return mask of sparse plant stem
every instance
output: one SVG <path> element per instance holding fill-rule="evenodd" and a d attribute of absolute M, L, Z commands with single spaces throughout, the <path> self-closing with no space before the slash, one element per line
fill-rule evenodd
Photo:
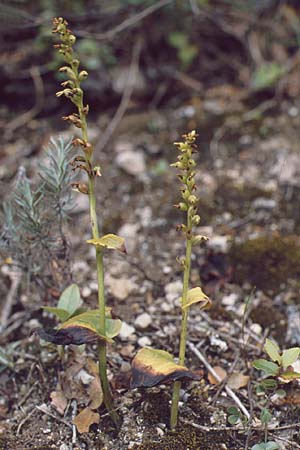
<path fill-rule="evenodd" d="M 57 96 L 64 95 L 74 103 L 78 110 L 78 114 L 72 114 L 63 119 L 72 123 L 81 130 L 82 139 L 75 139 L 74 144 L 82 147 L 84 158 L 79 160 L 82 164 L 75 163 L 74 169 L 78 168 L 83 170 L 87 173 L 88 181 L 87 186 L 79 184 L 79 191 L 88 195 L 89 200 L 90 220 L 93 240 L 99 238 L 99 228 L 96 210 L 95 181 L 96 176 L 100 175 L 100 171 L 99 167 L 93 169 L 93 148 L 88 139 L 88 130 L 86 117 L 89 109 L 88 105 L 84 106 L 83 101 L 83 92 L 81 88 L 81 83 L 89 74 L 85 71 L 79 72 L 79 61 L 74 58 L 72 45 L 75 43 L 76 38 L 67 27 L 67 23 L 63 18 L 54 19 L 55 32 L 60 34 L 62 43 L 58 44 L 59 52 L 63 55 L 65 60 L 70 65 L 60 69 L 60 71 L 66 73 L 70 79 L 63 83 L 64 90 L 57 93 Z M 104 339 L 99 341 L 98 347 L 99 363 L 99 375 L 103 393 L 104 403 L 109 413 L 111 418 L 117 427 L 120 425 L 120 417 L 114 409 L 113 400 L 110 390 L 107 374 L 107 365 L 106 342 Z M 105 309 L 106 303 L 104 285 L 104 275 L 103 252 L 100 247 L 95 247 L 96 259 L 98 290 L 98 304 L 100 316 L 99 328 L 103 336 L 106 336 L 106 328 Z"/>
<path fill-rule="evenodd" d="M 186 238 L 186 248 L 185 265 L 183 279 L 183 288 L 182 303 L 186 302 L 189 285 L 192 246 L 191 239 Z M 188 309 L 182 309 L 181 328 L 180 340 L 179 355 L 179 364 L 184 366 L 185 360 L 187 333 Z M 170 424 L 171 429 L 175 428 L 177 424 L 178 415 L 178 411 L 179 397 L 181 385 L 181 381 L 176 381 L 173 388 L 172 403 L 171 409 Z"/>
<path fill-rule="evenodd" d="M 195 146 L 196 133 L 195 131 L 183 136 L 184 142 L 175 143 L 179 150 L 178 162 L 171 164 L 182 172 L 178 176 L 183 186 L 181 192 L 182 201 L 176 207 L 182 211 L 186 211 L 186 224 L 182 224 L 178 228 L 185 235 L 186 248 L 185 257 L 182 263 L 184 271 L 183 276 L 183 288 L 181 301 L 182 311 L 180 339 L 179 352 L 179 365 L 185 366 L 185 359 L 187 336 L 187 327 L 189 307 L 190 305 L 188 298 L 191 262 L 192 246 L 206 239 L 204 236 L 193 236 L 193 227 L 200 222 L 200 217 L 197 213 L 197 206 L 198 198 L 195 194 L 196 187 L 194 178 L 195 174 L 193 169 L 196 164 L 192 156 Z M 177 380 L 174 384 L 172 400 L 170 423 L 171 430 L 177 426 L 179 398 L 181 385 L 181 381 Z M 196 301 L 201 301 L 206 297 L 200 290 L 204 297 Z"/>

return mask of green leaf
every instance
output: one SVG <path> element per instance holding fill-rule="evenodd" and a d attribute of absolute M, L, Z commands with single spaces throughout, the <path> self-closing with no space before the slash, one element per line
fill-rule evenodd
<path fill-rule="evenodd" d="M 267 443 L 262 443 L 264 442 L 255 445 L 251 447 L 251 450 L 279 450 L 280 446 L 276 442 L 272 441 L 268 441 Z"/>
<path fill-rule="evenodd" d="M 240 417 L 235 415 L 230 415 L 228 418 L 228 422 L 232 425 L 236 425 L 240 420 Z"/>
<path fill-rule="evenodd" d="M 266 444 L 264 443 L 258 443 L 260 444 L 256 444 L 250 448 L 252 449 L 250 450 L 266 450 Z"/>
<path fill-rule="evenodd" d="M 276 391 L 276 395 L 282 398 L 284 398 L 286 395 L 286 391 L 283 389 L 279 389 Z"/>
<path fill-rule="evenodd" d="M 6 352 L 0 348 L 0 365 L 2 365 L 4 366 L 12 369 L 14 366 L 13 362 L 10 360 L 8 352 Z"/>
<path fill-rule="evenodd" d="M 69 312 L 64 309 L 53 307 L 47 307 L 43 306 L 42 309 L 53 314 L 58 317 L 58 319 L 62 322 L 66 321 L 70 316 Z"/>
<path fill-rule="evenodd" d="M 279 367 L 276 363 L 268 361 L 264 359 L 257 359 L 259 360 L 254 360 L 252 364 L 256 369 L 264 371 L 267 376 L 274 376 L 278 375 L 279 371 Z"/>
<path fill-rule="evenodd" d="M 285 68 L 277 63 L 266 63 L 259 66 L 252 76 L 251 85 L 254 90 L 259 90 L 271 87 L 278 81 L 285 72 Z"/>
<path fill-rule="evenodd" d="M 186 300 L 184 304 L 183 303 L 183 299 L 181 298 L 182 309 L 185 309 L 196 303 L 201 303 L 200 308 L 203 309 L 208 309 L 211 305 L 211 301 L 208 296 L 204 293 L 200 287 L 196 287 L 196 288 L 191 289 L 188 291 Z"/>
<path fill-rule="evenodd" d="M 178 31 L 174 31 L 176 32 L 171 32 L 168 36 L 168 42 L 171 46 L 176 48 L 179 49 L 185 48 L 188 44 L 188 37 L 186 33 Z"/>
<path fill-rule="evenodd" d="M 282 356 L 282 366 L 285 368 L 292 364 L 298 359 L 300 353 L 300 349 L 299 347 L 295 347 L 283 351 Z"/>
<path fill-rule="evenodd" d="M 227 410 L 228 414 L 233 415 L 239 416 L 240 414 L 240 412 L 238 408 L 233 406 L 231 408 L 230 406 Z"/>
<path fill-rule="evenodd" d="M 266 380 L 262 380 L 260 383 L 263 388 L 267 390 L 268 389 L 274 389 L 276 388 L 278 384 L 276 380 L 274 379 L 264 379 Z"/>
<path fill-rule="evenodd" d="M 125 242 L 124 238 L 122 238 L 119 236 L 112 234 L 108 234 L 99 238 L 91 239 L 85 241 L 89 244 L 105 248 L 118 250 L 119 251 L 123 253 L 126 253 Z"/>
<path fill-rule="evenodd" d="M 267 408 L 263 408 L 260 415 L 260 419 L 262 423 L 266 425 L 267 424 L 272 420 L 272 416 L 270 412 Z"/>
<path fill-rule="evenodd" d="M 264 347 L 264 349 L 271 359 L 276 362 L 277 361 L 280 365 L 282 360 L 282 359 L 279 352 L 280 350 L 277 344 L 273 341 L 267 338 Z"/>
<path fill-rule="evenodd" d="M 268 441 L 266 444 L 266 450 L 279 450 L 280 448 L 279 444 L 273 441 Z"/>
<path fill-rule="evenodd" d="M 196 380 L 200 379 L 199 375 L 192 372 L 184 366 L 175 363 L 172 355 L 166 351 L 147 348 L 140 349 L 132 361 L 132 388 L 143 387 L 151 387 L 164 382 L 173 381 L 184 378 L 188 378 Z"/>
<path fill-rule="evenodd" d="M 62 293 L 59 299 L 57 307 L 60 309 L 65 310 L 69 313 L 69 317 L 70 316 L 82 305 L 82 302 L 79 289 L 77 285 L 78 284 L 72 284 L 66 288 Z"/>

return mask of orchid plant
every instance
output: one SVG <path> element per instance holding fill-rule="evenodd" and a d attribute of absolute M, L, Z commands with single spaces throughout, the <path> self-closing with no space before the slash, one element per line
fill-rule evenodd
<path fill-rule="evenodd" d="M 60 42 L 55 45 L 66 64 L 58 70 L 69 78 L 61 84 L 63 89 L 56 93 L 57 97 L 66 97 L 76 106 L 76 111 L 62 118 L 80 130 L 81 136 L 72 140 L 73 146 L 80 148 L 80 153 L 74 157 L 71 163 L 74 171 L 79 171 L 85 174 L 87 182 L 72 183 L 73 189 L 89 198 L 89 208 L 92 237 L 86 242 L 94 246 L 97 270 L 98 292 L 98 308 L 93 310 L 83 310 L 74 296 L 74 304 L 64 301 L 64 296 L 60 302 L 57 308 L 46 308 L 52 313 L 56 315 L 62 322 L 57 329 L 47 331 L 41 328 L 36 330 L 37 334 L 43 339 L 59 345 L 94 343 L 98 342 L 99 375 L 102 387 L 104 403 L 113 421 L 118 428 L 120 424 L 120 418 L 114 407 L 113 400 L 109 385 L 107 374 L 107 345 L 119 333 L 122 324 L 121 320 L 112 318 L 110 310 L 106 305 L 104 282 L 104 273 L 103 254 L 105 249 L 111 249 L 126 253 L 124 239 L 114 234 L 100 236 L 98 220 L 96 209 L 96 200 L 95 187 L 96 181 L 101 175 L 101 166 L 93 163 L 94 148 L 88 137 L 87 117 L 89 112 L 89 106 L 84 103 L 84 94 L 81 84 L 89 76 L 86 70 L 80 70 L 80 62 L 76 57 L 73 47 L 77 39 L 71 32 L 65 19 L 56 17 L 53 21 L 54 28 L 52 32 L 59 36 Z"/>
<path fill-rule="evenodd" d="M 170 422 L 170 426 L 172 429 L 176 427 L 178 419 L 178 413 L 179 397 L 181 385 L 181 380 L 185 378 L 195 379 L 199 379 L 198 375 L 185 367 L 185 360 L 187 336 L 187 327 L 189 310 L 191 306 L 197 304 L 202 309 L 210 308 L 211 302 L 199 286 L 190 289 L 190 276 L 192 248 L 197 245 L 208 239 L 204 236 L 195 234 L 194 229 L 200 223 L 200 218 L 197 206 L 198 198 L 195 192 L 196 188 L 195 179 L 195 170 L 196 163 L 192 156 L 195 150 L 196 131 L 193 131 L 183 136 L 183 141 L 174 144 L 178 147 L 179 154 L 176 162 L 171 165 L 180 171 L 178 177 L 181 183 L 180 194 L 181 192 L 181 201 L 175 207 L 186 214 L 186 221 L 176 228 L 184 236 L 185 242 L 185 257 L 179 261 L 183 270 L 183 287 L 181 301 L 181 326 L 178 364 L 174 359 L 173 355 L 166 351 L 149 348 L 144 348 L 139 350 L 133 361 L 132 366 L 133 380 L 132 387 L 151 387 L 169 381 L 174 381 Z"/>

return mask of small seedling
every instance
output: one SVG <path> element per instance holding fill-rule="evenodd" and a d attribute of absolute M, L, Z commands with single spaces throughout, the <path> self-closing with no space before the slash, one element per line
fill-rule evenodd
<path fill-rule="evenodd" d="M 94 165 L 93 160 L 94 148 L 88 137 L 87 117 L 89 110 L 89 106 L 84 104 L 84 95 L 81 84 L 88 76 L 88 72 L 79 69 L 80 62 L 75 56 L 73 47 L 76 41 L 75 37 L 69 29 L 67 21 L 62 18 L 53 19 L 54 28 L 52 32 L 59 35 L 60 42 L 54 46 L 63 57 L 66 64 L 58 70 L 69 78 L 61 84 L 63 89 L 56 93 L 57 97 L 66 96 L 75 106 L 77 111 L 62 118 L 81 130 L 81 137 L 73 140 L 73 146 L 81 148 L 81 152 L 71 162 L 74 171 L 79 171 L 87 176 L 87 182 L 80 182 L 71 184 L 74 190 L 88 196 L 89 200 L 92 237 L 87 242 L 95 247 L 98 288 L 98 309 L 84 311 L 80 310 L 81 305 L 76 294 L 71 298 L 66 295 L 67 299 L 63 296 L 60 300 L 57 308 L 45 308 L 57 316 L 63 323 L 56 329 L 46 331 L 42 329 L 36 330 L 40 337 L 46 340 L 60 345 L 92 343 L 98 342 L 99 374 L 103 393 L 104 403 L 110 415 L 116 426 L 120 426 L 120 418 L 114 408 L 112 395 L 110 389 L 107 376 L 107 345 L 119 333 L 122 324 L 120 320 L 111 318 L 110 310 L 106 306 L 104 286 L 104 276 L 103 253 L 105 249 L 111 249 L 126 253 L 124 239 L 114 234 L 110 234 L 100 237 L 96 206 L 95 183 L 97 178 L 101 176 L 100 164 Z M 75 290 L 74 286 L 69 288 Z"/>
<path fill-rule="evenodd" d="M 201 218 L 197 213 L 197 206 L 198 198 L 195 193 L 196 186 L 194 178 L 195 174 L 194 168 L 196 163 L 192 155 L 195 148 L 196 132 L 194 130 L 188 134 L 183 136 L 184 141 L 175 144 L 179 151 L 178 161 L 171 165 L 181 171 L 178 177 L 182 185 L 180 191 L 182 199 L 180 203 L 174 206 L 186 214 L 186 223 L 182 224 L 177 227 L 178 231 L 182 232 L 186 243 L 186 252 L 185 257 L 179 261 L 183 270 L 183 290 L 181 300 L 181 309 L 182 313 L 179 355 L 179 363 L 175 362 L 173 355 L 165 351 L 148 348 L 144 348 L 139 350 L 132 363 L 132 387 L 151 387 L 164 382 L 175 381 L 173 392 L 171 411 L 170 425 L 172 429 L 176 427 L 178 415 L 179 394 L 181 385 L 181 379 L 187 378 L 191 379 L 198 380 L 199 376 L 185 367 L 185 358 L 187 335 L 187 329 L 188 313 L 191 306 L 197 304 L 202 309 L 208 308 L 211 303 L 210 299 L 206 296 L 200 287 L 189 289 L 192 247 L 208 239 L 204 236 L 200 235 L 195 235 L 193 231 L 195 226 L 199 224 Z"/>
<path fill-rule="evenodd" d="M 229 407 L 227 411 L 228 415 L 228 419 L 227 417 L 228 422 L 232 425 L 236 425 L 240 423 L 242 423 L 245 427 L 248 422 L 248 421 L 247 417 L 243 414 L 241 412 L 239 409 L 233 406 L 231 407 Z"/>
<path fill-rule="evenodd" d="M 271 395 L 275 394 L 279 397 L 284 397 L 286 392 L 282 389 L 278 389 L 279 383 L 282 381 L 289 381 L 300 378 L 300 373 L 294 371 L 292 364 L 294 364 L 300 355 L 300 347 L 295 347 L 281 351 L 278 345 L 273 341 L 267 338 L 264 347 L 265 352 L 267 353 L 271 360 L 263 359 L 254 360 L 252 364 L 255 368 L 262 371 L 264 375 L 264 377 L 257 386 L 256 391 L 258 395 L 263 396 L 264 406 L 260 414 L 260 420 L 263 426 L 265 434 L 265 442 L 254 445 L 251 450 L 275 450 L 279 449 L 279 445 L 272 441 L 268 441 L 268 425 L 272 420 L 273 417 L 270 409 L 271 399 Z"/>

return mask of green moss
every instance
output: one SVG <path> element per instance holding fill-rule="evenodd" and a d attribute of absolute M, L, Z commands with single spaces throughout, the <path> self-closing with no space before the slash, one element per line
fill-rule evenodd
<path fill-rule="evenodd" d="M 169 419 L 170 411 L 169 400 L 170 402 L 170 396 L 166 393 L 161 391 L 159 392 L 153 392 L 149 391 L 145 391 L 143 398 L 143 409 L 142 413 L 144 418 L 144 421 L 150 425 L 158 424 L 156 423 L 160 422 L 167 423 Z"/>
<path fill-rule="evenodd" d="M 233 281 L 240 284 L 246 281 L 256 287 L 265 291 L 278 292 L 283 289 L 281 285 L 286 283 L 290 279 L 295 279 L 300 277 L 300 253 L 299 238 L 295 236 L 289 236 L 285 237 L 277 236 L 272 237 L 261 237 L 247 241 L 241 244 L 234 244 L 229 253 L 230 262 L 233 268 Z"/>
<path fill-rule="evenodd" d="M 215 432 L 206 432 L 199 430 L 187 425 L 182 425 L 175 431 L 169 431 L 161 438 L 159 442 L 154 442 L 147 439 L 143 444 L 134 446 L 132 450 L 208 450 L 219 450 L 224 449 L 224 444 L 232 450 L 238 449 L 240 447 L 235 445 L 230 435 L 221 431 Z"/>

